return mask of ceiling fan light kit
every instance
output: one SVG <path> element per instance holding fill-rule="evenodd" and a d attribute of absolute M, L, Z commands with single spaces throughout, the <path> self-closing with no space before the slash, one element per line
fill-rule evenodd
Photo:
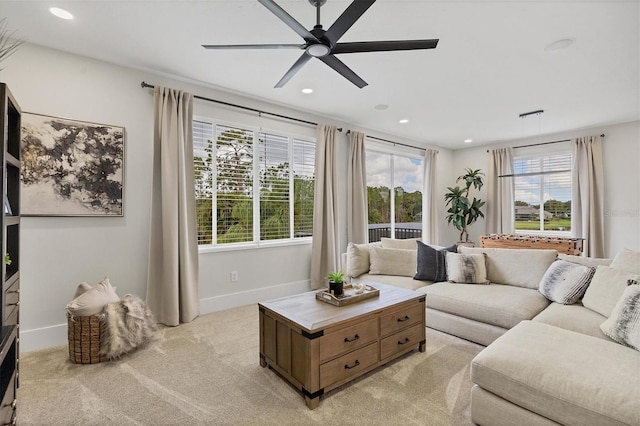
<path fill-rule="evenodd" d="M 376 0 L 354 0 L 338 18 L 328 30 L 324 30 L 320 22 L 320 7 L 325 4 L 326 0 L 309 0 L 310 4 L 316 8 L 316 24 L 312 30 L 308 30 L 272 0 L 257 0 L 294 31 L 304 39 L 305 44 L 266 44 L 244 45 L 201 45 L 206 49 L 300 49 L 304 50 L 302 55 L 285 74 L 275 86 L 277 88 L 283 87 L 311 58 L 317 58 L 333 69 L 359 88 L 364 88 L 368 84 L 334 55 L 338 54 L 391 51 L 431 49 L 436 48 L 439 39 L 378 41 L 337 43 L 340 39 L 367 10 L 374 4 Z"/>

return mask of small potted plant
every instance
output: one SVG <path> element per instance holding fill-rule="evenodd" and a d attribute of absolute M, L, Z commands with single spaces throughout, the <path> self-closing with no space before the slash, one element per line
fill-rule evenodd
<path fill-rule="evenodd" d="M 326 278 L 329 282 L 329 292 L 336 296 L 342 296 L 344 288 L 344 272 L 340 270 L 327 274 Z"/>

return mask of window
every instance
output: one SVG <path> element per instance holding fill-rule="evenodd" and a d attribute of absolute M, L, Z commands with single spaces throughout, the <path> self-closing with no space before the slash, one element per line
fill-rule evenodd
<path fill-rule="evenodd" d="M 572 184 L 571 173 L 572 157 L 571 153 L 560 153 L 548 155 L 514 158 L 515 226 L 517 232 L 535 232 L 559 234 L 569 233 L 571 229 L 571 204 Z"/>
<path fill-rule="evenodd" d="M 383 237 L 402 239 L 421 237 L 422 229 L 422 191 L 423 187 L 422 176 L 423 159 L 416 156 L 405 156 L 366 149 L 366 157 L 367 177 L 369 242 L 379 241 Z"/>
<path fill-rule="evenodd" d="M 199 245 L 223 245 L 257 243 L 262 241 L 291 240 L 312 235 L 315 155 L 315 143 L 307 140 L 202 121 L 194 119 L 193 126 L 195 187 L 198 241 Z"/>

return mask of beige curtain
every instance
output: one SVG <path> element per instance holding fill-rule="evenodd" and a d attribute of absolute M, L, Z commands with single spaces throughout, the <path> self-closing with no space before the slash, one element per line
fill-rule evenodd
<path fill-rule="evenodd" d="M 347 190 L 347 227 L 348 241 L 358 244 L 368 243 L 368 207 L 366 175 L 365 133 L 350 131 L 350 145 L 349 164 Z"/>
<path fill-rule="evenodd" d="M 488 234 L 498 233 L 501 234 L 512 234 L 515 230 L 514 184 L 513 171 L 513 148 L 507 147 L 488 151 L 490 155 L 487 179 L 487 195 L 485 229 Z M 499 176 L 510 175 L 507 177 L 501 177 Z"/>
<path fill-rule="evenodd" d="M 438 206 L 442 203 L 438 200 L 437 187 L 437 160 L 438 150 L 426 149 L 424 156 L 423 179 L 423 187 L 422 210 L 423 214 L 422 227 L 422 240 L 428 244 L 438 244 Z"/>
<path fill-rule="evenodd" d="M 604 187 L 602 150 L 600 136 L 590 136 L 572 140 L 573 150 L 572 183 L 572 208 L 571 221 L 572 235 L 577 238 L 584 238 L 584 256 L 599 257 L 604 257 L 604 232 L 603 197 Z"/>
<path fill-rule="evenodd" d="M 198 274 L 198 254 L 195 207 L 192 128 L 193 98 L 191 94 L 172 89 L 156 86 L 154 92 L 154 150 L 152 204 L 150 234 L 150 250 L 148 268 L 147 303 L 159 322 L 174 327 L 181 322 L 189 322 L 199 315 Z"/>
<path fill-rule="evenodd" d="M 338 195 L 336 137 L 336 126 L 320 124 L 317 130 L 315 172 L 314 213 L 310 279 L 312 288 L 320 288 L 326 286 L 325 276 L 329 273 L 337 270 L 340 264 L 339 259 Z"/>

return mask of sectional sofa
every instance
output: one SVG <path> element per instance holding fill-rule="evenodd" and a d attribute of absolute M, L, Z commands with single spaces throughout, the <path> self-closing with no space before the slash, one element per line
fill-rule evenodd
<path fill-rule="evenodd" d="M 412 289 L 427 294 L 427 326 L 487 346 L 471 363 L 471 377 L 473 381 L 471 415 L 473 423 L 484 425 L 552 425 L 557 424 L 580 425 L 640 425 L 640 351 L 640 343 L 635 349 L 619 343 L 603 333 L 601 325 L 610 323 L 629 283 L 640 280 L 640 253 L 624 250 L 613 259 L 595 259 L 558 254 L 555 250 L 459 248 L 461 254 L 483 259 L 488 285 L 415 280 L 418 251 L 413 249 L 416 241 L 383 240 L 379 243 L 364 245 L 350 244 L 342 263 L 351 281 L 376 281 Z M 567 292 L 569 296 L 559 303 L 552 301 L 558 295 L 540 284 L 557 281 L 559 267 L 567 265 L 572 268 L 584 274 L 574 281 L 587 284 Z M 631 339 L 640 342 L 640 335 Z M 456 258 L 448 253 L 445 258 Z M 633 333 L 640 334 L 637 327 Z"/>

